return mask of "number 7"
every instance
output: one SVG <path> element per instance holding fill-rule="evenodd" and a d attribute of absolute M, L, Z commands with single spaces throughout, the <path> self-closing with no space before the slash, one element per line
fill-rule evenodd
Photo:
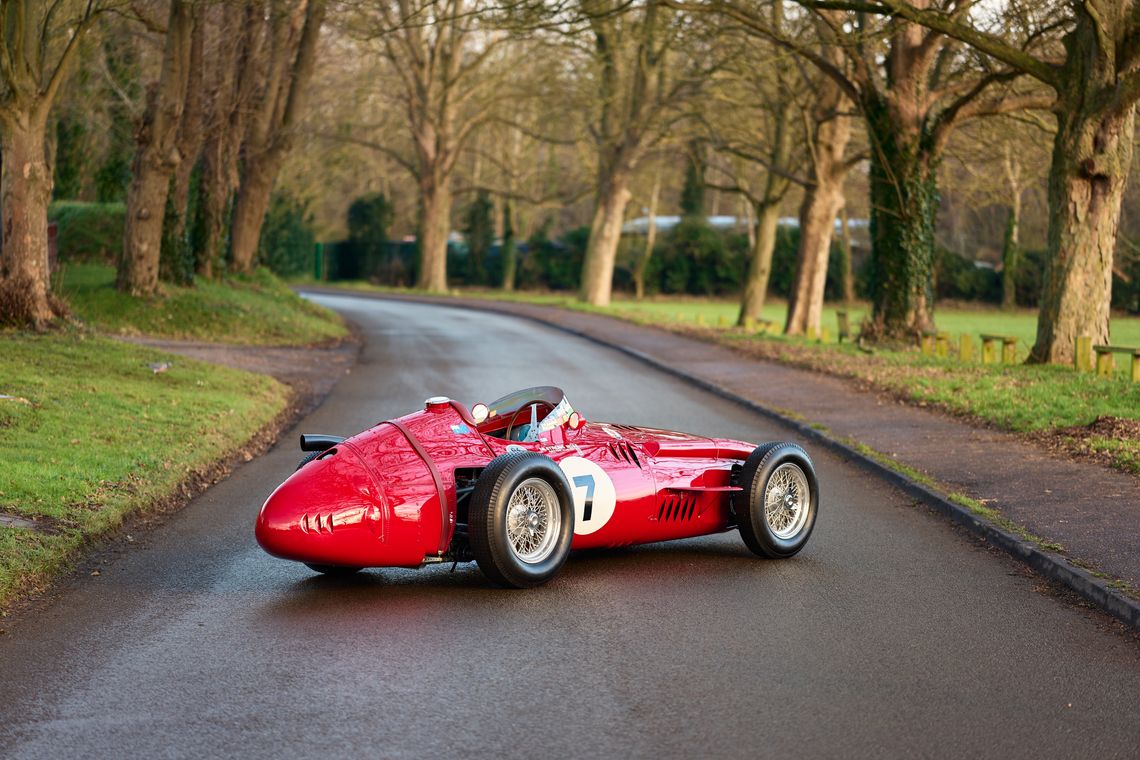
<path fill-rule="evenodd" d="M 581 487 L 585 487 L 586 491 L 583 515 L 583 523 L 591 519 L 593 503 L 593 498 L 595 490 L 595 481 L 593 475 L 587 474 L 586 475 L 574 476 L 573 480 L 575 488 Z"/>

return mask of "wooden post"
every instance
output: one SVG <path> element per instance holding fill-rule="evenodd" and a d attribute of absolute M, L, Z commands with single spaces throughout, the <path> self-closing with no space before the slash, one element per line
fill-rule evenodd
<path fill-rule="evenodd" d="M 1140 383 L 1140 351 L 1136 351 L 1132 354 L 1131 361 L 1131 382 L 1136 383 Z"/>
<path fill-rule="evenodd" d="M 1002 362 L 1006 364 L 1014 364 L 1016 360 L 1016 339 L 1004 339 L 1002 342 Z"/>
<path fill-rule="evenodd" d="M 927 356 L 932 356 L 934 351 L 934 339 L 932 335 L 923 334 L 920 338 L 920 347 L 922 355 Z"/>
<path fill-rule="evenodd" d="M 815 326 L 809 326 L 807 330 L 807 339 L 810 341 L 815 341 L 817 338 L 817 332 Z"/>
<path fill-rule="evenodd" d="M 1075 348 L 1074 363 L 1077 371 L 1086 372 L 1090 372 L 1093 370 L 1092 347 L 1092 338 L 1089 336 L 1078 336 L 1075 340 Z"/>
<path fill-rule="evenodd" d="M 940 358 L 948 358 L 949 354 L 949 335 L 946 333 L 939 333 L 936 338 L 936 355 Z"/>
<path fill-rule="evenodd" d="M 996 358 L 994 348 L 994 341 L 991 339 L 982 338 L 982 364 L 990 364 L 995 362 Z"/>
<path fill-rule="evenodd" d="M 971 362 L 974 358 L 974 346 L 970 334 L 961 334 L 959 341 L 959 359 L 963 362 Z"/>
<path fill-rule="evenodd" d="M 717 324 L 718 328 L 728 328 L 728 318 L 722 314 L 718 316 Z"/>
<path fill-rule="evenodd" d="M 1098 375 L 1106 377 L 1112 377 L 1114 366 L 1114 357 L 1112 353 L 1107 351 L 1103 352 L 1098 352 L 1096 358 L 1096 371 Z"/>
<path fill-rule="evenodd" d="M 838 336 L 838 340 L 841 344 L 845 340 L 850 339 L 850 332 L 847 310 L 837 310 L 836 314 L 837 320 Z"/>

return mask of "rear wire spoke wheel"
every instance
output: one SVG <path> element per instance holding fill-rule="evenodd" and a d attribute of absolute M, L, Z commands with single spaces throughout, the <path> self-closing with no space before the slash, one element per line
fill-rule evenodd
<path fill-rule="evenodd" d="M 796 463 L 788 462 L 780 465 L 772 474 L 765 487 L 764 500 L 765 520 L 775 536 L 781 539 L 793 538 L 801 531 L 808 517 L 810 492 L 806 477 L 802 469 Z"/>
<path fill-rule="evenodd" d="M 818 481 L 811 459 L 801 447 L 791 443 L 776 443 L 759 446 L 745 462 L 739 479 L 744 490 L 737 495 L 736 509 L 740 533 L 747 547 L 758 555 L 775 559 L 793 556 L 803 548 L 811 534 L 818 511 Z"/>
<path fill-rule="evenodd" d="M 480 568 L 489 579 L 502 586 L 524 588 L 540 585 L 553 577 L 568 556 L 573 533 L 573 512 L 570 486 L 560 468 L 548 457 L 532 452 L 513 452 L 495 458 L 480 475 L 471 498 L 469 516 L 469 534 L 472 553 Z"/>

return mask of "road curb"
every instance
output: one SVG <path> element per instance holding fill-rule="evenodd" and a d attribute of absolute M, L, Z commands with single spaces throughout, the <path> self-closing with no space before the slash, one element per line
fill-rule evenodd
<path fill-rule="evenodd" d="M 301 291 L 440 305 L 460 309 L 480 310 L 525 319 L 554 328 L 616 351 L 791 428 L 802 436 L 854 462 L 993 545 L 1003 550 L 1038 573 L 1066 586 L 1083 598 L 1134 629 L 1140 631 L 1140 603 L 1112 588 L 1105 581 L 1057 554 L 1045 550 L 950 500 L 944 495 L 862 453 L 852 446 L 781 412 L 753 401 L 704 378 L 677 368 L 644 353 L 561 323 L 554 317 L 548 318 L 511 309 L 498 302 L 459 302 L 447 297 L 376 293 L 333 288 L 305 287 Z M 526 304 L 530 308 L 558 311 L 557 307 Z"/>

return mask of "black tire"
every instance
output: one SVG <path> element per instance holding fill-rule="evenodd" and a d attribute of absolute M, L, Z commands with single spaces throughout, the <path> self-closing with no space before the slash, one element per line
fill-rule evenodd
<path fill-rule="evenodd" d="M 301 460 L 297 466 L 295 471 L 299 471 L 303 466 L 319 457 L 323 452 L 311 452 L 304 456 Z"/>
<path fill-rule="evenodd" d="M 470 500 L 469 515 L 469 537 L 471 550 L 482 572 L 493 582 L 506 587 L 529 588 L 545 583 L 558 571 L 568 556 L 573 535 L 574 517 L 572 493 L 564 473 L 550 458 L 534 452 L 510 452 L 494 459 L 479 476 Z M 532 561 L 525 560 L 511 542 L 508 532 L 508 509 L 512 496 L 525 484 L 533 493 L 553 497 L 558 504 L 546 504 L 545 509 L 557 508 L 557 524 L 553 525 L 554 515 L 548 515 L 549 535 L 541 539 L 541 556 Z"/>
<path fill-rule="evenodd" d="M 743 500 L 737 511 L 739 531 L 747 547 L 757 555 L 775 559 L 791 557 L 801 550 L 810 536 L 817 517 L 819 492 L 818 481 L 811 459 L 800 446 L 790 443 L 779 442 L 760 446 L 745 461 L 740 477 Z M 780 470 L 780 479 L 789 481 L 793 486 L 784 493 L 793 505 L 798 504 L 799 509 L 780 510 L 773 518 L 778 520 L 789 519 L 789 524 L 775 529 L 766 515 L 765 500 L 769 485 L 776 472 Z M 805 495 L 797 492 L 805 486 L 809 492 Z M 781 483 L 774 483 L 773 488 L 779 488 Z"/>
<path fill-rule="evenodd" d="M 332 565 L 309 563 L 303 563 L 308 567 L 315 572 L 332 577 L 343 577 L 352 575 L 363 569 L 359 567 L 348 566 Z"/>

